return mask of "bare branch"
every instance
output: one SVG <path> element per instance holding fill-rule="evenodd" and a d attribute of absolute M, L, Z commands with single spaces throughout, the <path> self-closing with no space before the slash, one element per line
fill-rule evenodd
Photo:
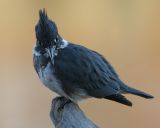
<path fill-rule="evenodd" d="M 79 107 L 78 105 L 70 101 L 70 102 L 67 101 L 69 100 L 63 97 L 55 97 L 57 98 L 53 99 L 51 108 L 50 115 L 52 121 L 55 126 L 55 128 L 98 128 L 98 126 L 97 126 L 91 121 L 87 118 L 83 112 Z"/>

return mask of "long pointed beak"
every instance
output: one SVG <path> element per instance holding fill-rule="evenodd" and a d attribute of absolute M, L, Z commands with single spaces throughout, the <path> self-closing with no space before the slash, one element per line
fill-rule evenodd
<path fill-rule="evenodd" d="M 54 52 L 55 52 L 54 48 L 50 47 L 51 48 L 47 48 L 46 50 L 52 62 L 53 65 L 54 63 L 54 56 L 55 56 Z"/>

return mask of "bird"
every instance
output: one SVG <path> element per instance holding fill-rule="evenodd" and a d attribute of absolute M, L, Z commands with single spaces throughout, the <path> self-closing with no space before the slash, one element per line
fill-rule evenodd
<path fill-rule="evenodd" d="M 129 86 L 122 81 L 112 66 L 107 60 L 104 56 L 97 52 L 86 47 L 67 41 L 59 34 L 57 26 L 55 22 L 49 18 L 45 9 L 41 9 L 43 10 L 39 10 L 39 18 L 38 22 L 35 27 L 36 42 L 33 51 L 33 61 L 34 67 L 36 71 L 41 82 L 48 88 L 59 95 L 65 97 L 72 102 L 77 103 L 82 100 L 90 98 L 106 99 L 114 101 L 128 106 L 132 106 L 132 102 L 123 95 L 127 94 L 131 94 L 139 96 L 148 99 L 155 98 L 149 94 Z"/>

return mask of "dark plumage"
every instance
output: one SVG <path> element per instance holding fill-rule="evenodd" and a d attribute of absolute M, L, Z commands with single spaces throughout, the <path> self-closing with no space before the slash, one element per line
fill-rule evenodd
<path fill-rule="evenodd" d="M 46 11 L 40 11 L 40 19 L 37 25 L 36 30 L 37 44 L 34 50 L 34 66 L 41 80 L 47 87 L 61 95 L 75 102 L 79 100 L 91 97 L 99 98 L 103 98 L 111 100 L 130 106 L 133 104 L 122 95 L 123 94 L 130 93 L 136 95 L 146 98 L 153 98 L 153 96 L 141 91 L 132 88 L 123 83 L 119 78 L 119 77 L 113 68 L 109 63 L 103 56 L 98 53 L 80 45 L 78 45 L 68 42 L 61 38 L 56 27 L 55 23 L 50 20 L 45 12 Z"/>
<path fill-rule="evenodd" d="M 40 18 L 38 23 L 35 28 L 36 33 L 36 37 L 40 44 L 45 46 L 42 47 L 50 46 L 48 45 L 52 42 L 54 42 L 54 38 L 55 40 L 58 34 L 58 30 L 56 25 L 53 21 L 49 20 L 49 19 L 44 9 L 43 12 L 41 9 L 39 12 L 39 18 Z"/>

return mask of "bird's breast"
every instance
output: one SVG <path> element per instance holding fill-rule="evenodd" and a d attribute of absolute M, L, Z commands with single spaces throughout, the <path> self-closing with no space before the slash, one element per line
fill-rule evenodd
<path fill-rule="evenodd" d="M 55 78 L 54 73 L 54 68 L 52 64 L 50 63 L 49 62 L 46 66 L 46 67 L 41 68 L 38 74 L 39 74 L 39 77 L 42 82 L 46 87 L 55 92 L 59 94 L 59 95 L 63 95 L 64 97 L 64 92 L 62 88 L 62 86 L 59 81 Z"/>

